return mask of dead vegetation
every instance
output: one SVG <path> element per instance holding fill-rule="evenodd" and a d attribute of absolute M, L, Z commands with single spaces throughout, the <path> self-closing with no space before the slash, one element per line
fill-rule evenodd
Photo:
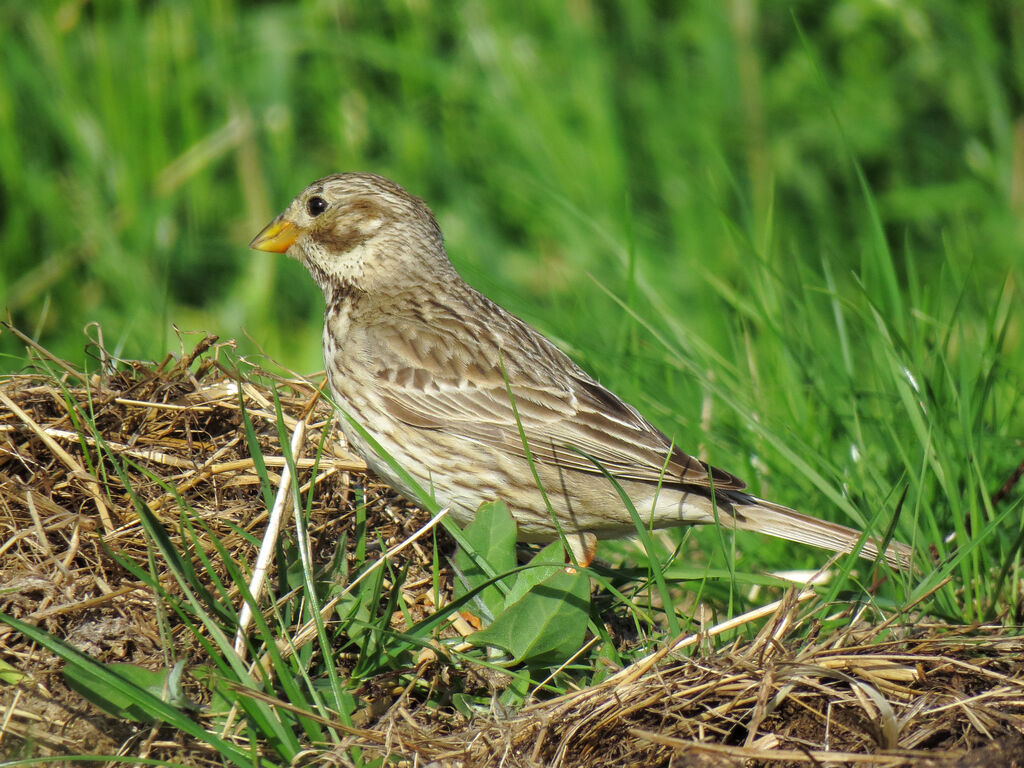
<path fill-rule="evenodd" d="M 172 638 L 161 636 L 154 593 L 117 562 L 114 553 L 145 566 L 152 553 L 123 479 L 104 460 L 100 442 L 129 460 L 131 489 L 183 546 L 180 498 L 243 563 L 253 561 L 268 509 L 243 427 L 242 404 L 252 419 L 272 484 L 279 483 L 283 465 L 273 391 L 280 397 L 287 436 L 303 421 L 307 434 L 298 464 L 300 485 L 317 484 L 310 526 L 316 562 L 353 557 L 359 489 L 366 488 L 368 540 L 389 547 L 410 537 L 428 518 L 362 477 L 363 463 L 346 452 L 328 406 L 311 383 L 239 366 L 225 347 L 208 338 L 189 353 L 154 364 L 112 362 L 100 348 L 99 372 L 87 376 L 35 347 L 23 372 L 0 379 L 0 610 L 55 635 L 103 662 L 126 661 L 158 669 L 168 664 L 167 642 L 174 643 L 176 657 L 201 662 L 201 649 L 184 627 L 174 624 Z M 359 744 L 369 758 L 389 756 L 405 765 L 504 766 L 669 766 L 825 765 L 1024 766 L 1024 642 L 1001 628 L 916 625 L 895 633 L 852 614 L 841 632 L 795 635 L 800 597 L 793 592 L 774 608 L 754 642 L 711 650 L 710 634 L 680 642 L 705 649 L 686 658 L 669 646 L 581 690 L 467 720 L 453 708 L 428 705 L 421 690 L 443 691 L 455 675 L 480 678 L 464 687 L 500 688 L 502 682 L 482 669 L 427 659 L 413 671 L 363 687 L 359 695 L 370 704 L 355 727 L 341 727 L 343 745 L 310 752 L 309 764 L 351 765 L 348 749 Z M 217 754 L 166 727 L 144 725 L 107 716 L 66 687 L 58 660 L 4 623 L 0 628 L 0 702 L 0 755 L 31 755 L 124 754 L 162 758 L 189 765 L 220 764 Z M 410 567 L 401 596 L 415 617 L 433 612 L 431 547 L 416 542 L 392 558 L 396 568 Z M 325 430 L 322 456 L 312 481 L 313 458 Z M 446 596 L 451 574 L 443 569 L 441 594 Z M 216 557 L 216 549 L 203 543 L 204 555 Z"/>

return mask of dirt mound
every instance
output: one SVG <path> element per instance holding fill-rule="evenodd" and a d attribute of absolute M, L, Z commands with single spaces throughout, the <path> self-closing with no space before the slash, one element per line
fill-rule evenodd
<path fill-rule="evenodd" d="M 295 451 L 300 493 L 307 499 L 314 561 L 356 565 L 412 537 L 430 518 L 363 475 L 364 462 L 349 454 L 318 386 L 298 376 L 277 376 L 237 358 L 210 337 L 188 352 L 155 364 L 115 361 L 99 348 L 97 372 L 85 374 L 26 341 L 32 358 L 22 373 L 0 379 L 0 611 L 45 630 L 96 659 L 163 669 L 173 658 L 203 664 L 205 647 L 164 609 L 151 586 L 123 564 L 131 560 L 173 594 L 177 590 L 140 522 L 139 504 L 156 516 L 184 557 L 227 585 L 226 594 L 241 601 L 217 555 L 224 546 L 238 563 L 254 562 L 273 496 L 288 463 L 281 445 L 302 425 L 305 435 Z M 354 765 L 351 749 L 358 744 L 367 758 L 389 755 L 401 764 L 538 766 L 945 765 L 998 767 L 1024 764 L 1024 642 L 1002 629 L 919 625 L 894 634 L 891 627 L 868 626 L 855 613 L 834 632 L 794 631 L 801 595 L 793 593 L 757 618 L 767 620 L 754 642 L 709 651 L 711 632 L 670 645 L 621 670 L 601 671 L 604 681 L 508 712 L 496 703 L 507 676 L 473 663 L 423 655 L 416 667 L 359 690 L 364 706 L 348 724 L 337 722 L 338 746 L 311 745 L 309 764 Z M 0 755 L 134 754 L 194 765 L 218 761 L 207 746 L 170 728 L 107 716 L 68 687 L 59 658 L 0 622 Z M 433 547 L 415 542 L 388 557 L 389 573 L 405 573 L 395 627 L 431 614 L 451 596 L 451 569 L 435 553 L 449 554 L 453 547 L 439 530 Z M 494 711 L 469 718 L 455 706 L 436 706 L 420 691 L 456 687 L 495 693 Z M 244 729 L 226 735 L 244 742 Z M 683 649 L 705 648 L 685 659 Z"/>

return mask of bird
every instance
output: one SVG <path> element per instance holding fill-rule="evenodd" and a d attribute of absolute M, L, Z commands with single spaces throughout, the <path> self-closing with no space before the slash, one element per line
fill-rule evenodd
<path fill-rule="evenodd" d="M 327 378 L 333 400 L 463 527 L 484 502 L 504 500 L 516 522 L 518 541 L 544 544 L 561 538 L 579 566 L 593 562 L 598 540 L 635 535 L 637 525 L 619 493 L 620 487 L 649 528 L 718 524 L 729 529 L 753 531 L 837 552 L 856 551 L 865 558 L 877 560 L 882 543 L 855 530 L 751 495 L 741 479 L 686 453 L 636 409 L 584 371 L 544 335 L 467 284 L 449 261 L 440 227 L 427 204 L 391 180 L 370 172 L 333 173 L 309 185 L 249 243 L 254 250 L 286 254 L 304 264 L 326 300 L 322 341 Z M 365 460 L 371 471 L 406 498 L 416 502 L 414 488 L 346 418 L 338 420 L 351 449 Z M 912 560 L 912 548 L 892 540 L 880 554 L 892 567 L 907 568 Z"/>

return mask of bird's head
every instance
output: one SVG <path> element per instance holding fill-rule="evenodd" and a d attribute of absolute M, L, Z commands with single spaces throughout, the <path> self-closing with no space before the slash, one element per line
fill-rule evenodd
<path fill-rule="evenodd" d="M 440 230 L 432 213 L 422 200 L 408 193 L 400 186 L 380 176 L 364 173 L 345 173 L 328 176 L 311 184 L 296 197 L 287 208 L 252 240 L 250 247 L 258 250 L 289 254 L 306 266 L 329 300 L 335 291 L 354 289 L 368 293 L 395 290 L 422 282 L 424 275 L 451 270 L 444 248 Z"/>

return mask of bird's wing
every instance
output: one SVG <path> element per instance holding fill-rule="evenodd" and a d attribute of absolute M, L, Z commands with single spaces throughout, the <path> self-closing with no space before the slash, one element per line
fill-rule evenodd
<path fill-rule="evenodd" d="M 596 461 L 616 478 L 654 482 L 677 483 L 739 491 L 747 486 L 739 479 L 682 452 L 634 409 L 582 371 L 544 338 L 522 324 L 529 333 L 527 354 L 522 354 L 523 335 L 516 333 L 517 345 L 501 335 L 481 350 L 479 337 L 471 344 L 438 327 L 420 327 L 414 337 L 391 338 L 374 353 L 384 406 L 392 417 L 412 427 L 443 432 L 522 457 L 526 457 L 520 423 L 533 460 L 583 472 L 600 474 Z M 488 349 L 494 352 L 491 366 L 480 365 Z"/>

